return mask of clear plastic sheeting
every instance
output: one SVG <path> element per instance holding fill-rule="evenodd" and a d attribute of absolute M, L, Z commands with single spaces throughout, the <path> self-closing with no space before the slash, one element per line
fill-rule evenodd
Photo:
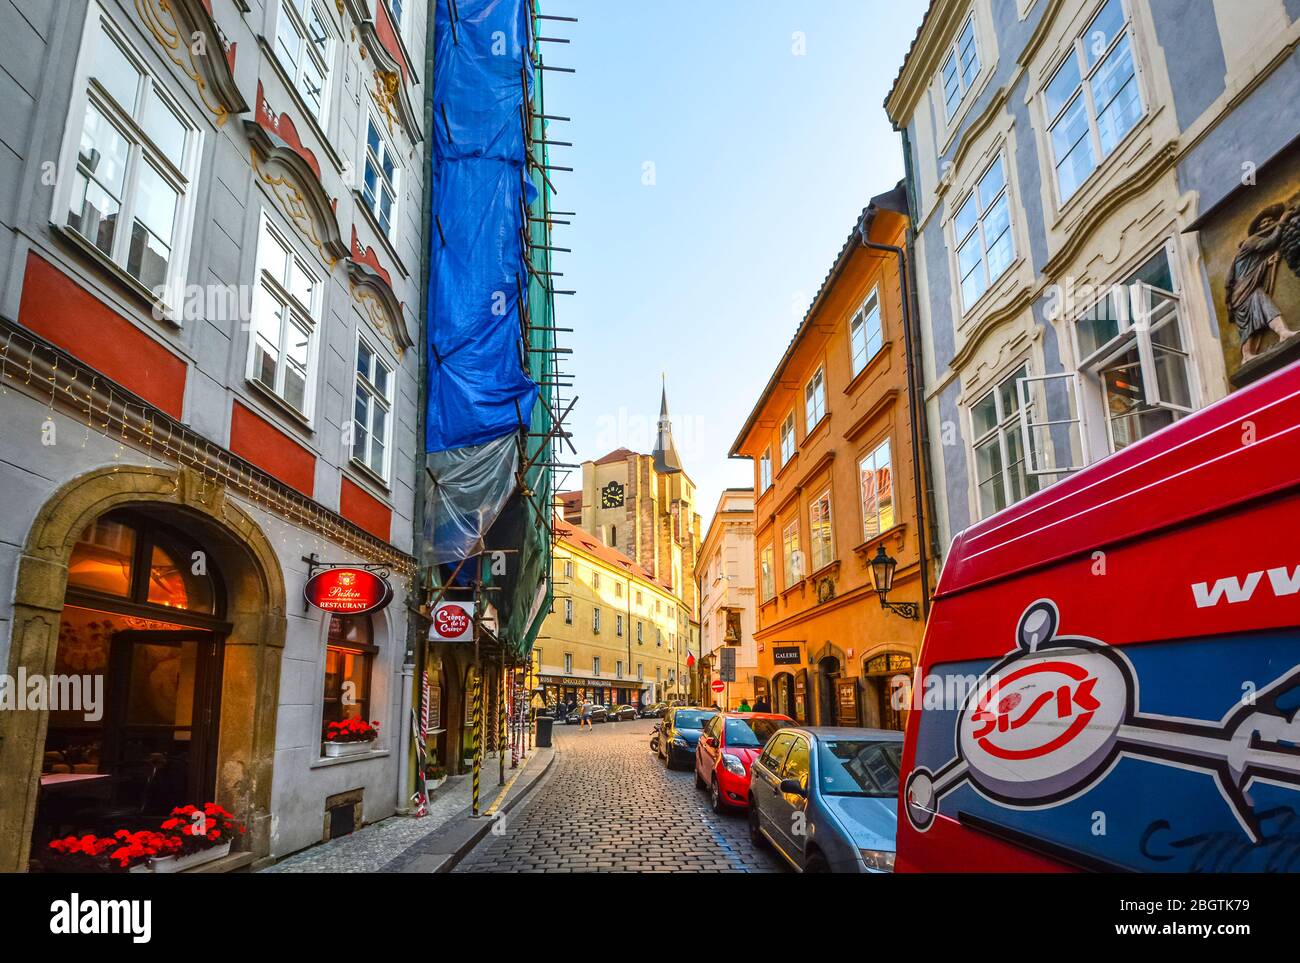
<path fill-rule="evenodd" d="M 424 484 L 427 509 L 421 549 L 423 562 L 434 565 L 453 564 L 485 550 L 484 535 L 492 527 L 516 488 L 515 478 L 519 459 L 517 437 L 512 433 L 485 444 L 429 453 L 426 457 Z"/>

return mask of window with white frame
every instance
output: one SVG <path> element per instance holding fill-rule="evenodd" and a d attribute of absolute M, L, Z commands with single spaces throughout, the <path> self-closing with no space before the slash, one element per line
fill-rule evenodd
<path fill-rule="evenodd" d="M 760 457 L 759 462 L 759 493 L 761 494 L 771 487 L 773 478 L 772 465 L 772 457 L 770 448 L 764 451 Z"/>
<path fill-rule="evenodd" d="M 394 393 L 394 372 L 363 335 L 358 335 L 352 457 L 380 477 L 388 480 L 388 455 L 391 445 L 392 420 L 391 415 Z"/>
<path fill-rule="evenodd" d="M 623 660 L 616 660 L 616 677 L 620 679 L 624 678 L 623 677 Z"/>
<path fill-rule="evenodd" d="M 616 614 L 616 637 L 623 637 L 623 614 Z"/>
<path fill-rule="evenodd" d="M 367 128 L 366 149 L 362 197 L 376 219 L 381 230 L 385 236 L 390 236 L 395 213 L 399 170 L 396 164 L 394 151 L 374 119 L 369 118 Z"/>
<path fill-rule="evenodd" d="M 395 29 L 399 35 L 403 32 L 403 21 L 404 5 L 403 0 L 386 0 L 389 12 Z"/>
<path fill-rule="evenodd" d="M 980 67 L 975 35 L 973 12 L 967 18 L 942 65 L 940 74 L 946 118 L 951 119 L 978 75 Z"/>
<path fill-rule="evenodd" d="M 574 606 L 572 598 L 566 598 L 564 601 L 564 620 L 566 624 L 573 624 Z"/>
<path fill-rule="evenodd" d="M 318 8 L 317 0 L 281 0 L 276 29 L 275 52 L 286 73 L 290 76 L 294 86 L 313 115 L 323 119 L 327 105 L 328 85 L 335 44 L 328 26 L 328 16 Z"/>
<path fill-rule="evenodd" d="M 873 289 L 866 300 L 851 319 L 849 325 L 852 374 L 856 375 L 864 369 L 868 361 L 880 351 L 883 345 L 883 333 L 878 291 Z"/>
<path fill-rule="evenodd" d="M 774 552 L 774 547 L 770 544 L 763 547 L 760 554 L 761 589 L 762 600 L 766 601 L 774 597 L 775 593 Z"/>
<path fill-rule="evenodd" d="M 571 675 L 573 671 L 573 657 L 571 653 L 565 653 L 563 659 L 563 667 L 565 675 Z"/>
<path fill-rule="evenodd" d="M 644 640 L 644 624 L 638 620 L 636 627 L 636 639 L 638 643 L 642 643 Z"/>
<path fill-rule="evenodd" d="M 811 432 L 820 422 L 825 415 L 826 410 L 824 368 L 820 366 L 805 386 L 806 432 Z"/>
<path fill-rule="evenodd" d="M 565 579 L 572 579 L 573 575 L 573 564 L 571 560 L 565 560 L 563 570 Z"/>
<path fill-rule="evenodd" d="M 831 493 L 829 488 L 810 504 L 810 543 L 812 563 L 812 570 L 815 572 L 830 564 L 834 559 L 831 513 Z"/>
<path fill-rule="evenodd" d="M 258 285 L 253 302 L 248 377 L 276 395 L 301 414 L 309 417 L 315 345 L 323 296 L 323 285 L 306 261 L 295 254 L 286 236 L 273 226 L 263 212 L 258 248 Z"/>
<path fill-rule="evenodd" d="M 599 656 L 595 656 L 593 659 L 593 674 L 597 676 L 601 675 L 601 661 Z"/>
<path fill-rule="evenodd" d="M 598 634 L 600 632 L 601 620 L 601 611 L 599 607 L 594 607 L 593 610 L 592 626 L 593 632 Z"/>
<path fill-rule="evenodd" d="M 1168 243 L 1075 321 L 1074 328 L 1083 383 L 1091 387 L 1094 403 L 1084 409 L 1104 415 L 1109 452 L 1120 450 L 1196 409 L 1191 360 L 1183 327 L 1183 314 Z"/>
<path fill-rule="evenodd" d="M 643 663 L 637 663 L 637 681 L 644 681 L 644 667 Z"/>
<path fill-rule="evenodd" d="M 1109 156 L 1142 115 L 1143 109 L 1134 59 L 1131 20 L 1122 0 L 1108 0 L 1077 39 L 1043 91 L 1044 111 L 1046 115 L 1059 202 L 1064 204 L 1105 157 Z"/>
<path fill-rule="evenodd" d="M 592 586 L 593 590 L 599 590 L 600 584 L 600 572 L 593 570 L 592 575 Z"/>
<path fill-rule="evenodd" d="M 93 2 L 83 32 L 73 97 L 69 109 L 60 174 L 52 219 L 76 232 L 165 303 L 177 306 L 176 292 L 181 285 L 194 200 L 193 186 L 198 164 L 200 134 L 138 54 Z"/>
<path fill-rule="evenodd" d="M 887 439 L 872 451 L 861 458 L 859 462 L 860 496 L 863 524 L 864 540 L 869 540 L 892 528 L 896 521 L 892 484 L 891 442 Z"/>
<path fill-rule="evenodd" d="M 981 176 L 976 186 L 959 207 L 953 219 L 954 240 L 956 249 L 963 311 L 969 310 L 994 281 L 1004 273 L 1014 259 L 1014 243 L 1010 226 L 1010 204 L 1003 156 L 999 154 Z"/>
<path fill-rule="evenodd" d="M 789 588 L 802 579 L 805 575 L 799 541 L 798 521 L 791 521 L 784 529 L 782 536 L 783 564 L 784 587 Z"/>
<path fill-rule="evenodd" d="M 995 385 L 970 406 L 978 506 L 980 517 L 985 518 L 1037 491 L 1040 483 L 1028 470 L 1021 427 L 1019 382 L 1028 377 L 1028 368 L 1022 365 Z"/>
<path fill-rule="evenodd" d="M 781 460 L 783 467 L 794 457 L 796 448 L 795 437 L 795 422 L 794 413 L 792 409 L 787 415 L 781 426 L 780 433 L 780 446 Z"/>

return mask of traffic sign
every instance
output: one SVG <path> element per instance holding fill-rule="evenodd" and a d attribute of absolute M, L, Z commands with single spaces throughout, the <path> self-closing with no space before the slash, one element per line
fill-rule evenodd
<path fill-rule="evenodd" d="M 717 693 L 723 692 L 727 685 L 721 680 L 716 680 L 711 683 L 711 690 Z"/>

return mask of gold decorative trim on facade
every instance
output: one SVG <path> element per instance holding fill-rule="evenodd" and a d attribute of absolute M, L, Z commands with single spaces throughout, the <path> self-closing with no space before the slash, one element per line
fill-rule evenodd
<path fill-rule="evenodd" d="M 372 287 L 366 284 L 358 284 L 349 279 L 349 290 L 373 329 L 379 332 L 388 341 L 399 361 L 404 356 L 405 348 L 393 333 L 392 326 L 394 322 L 390 317 L 388 308 Z"/>
<path fill-rule="evenodd" d="M 228 91 L 220 91 L 204 75 L 204 68 L 210 71 L 225 68 L 224 59 L 207 53 L 196 53 L 188 38 L 197 32 L 208 43 L 220 43 L 220 38 L 214 30 L 206 28 L 193 30 L 179 19 L 176 7 L 184 0 L 135 0 L 135 7 L 141 21 L 163 50 L 168 59 L 182 71 L 195 85 L 200 100 L 213 116 L 217 127 L 223 126 L 232 113 L 247 110 L 231 80 Z M 214 59 L 222 61 L 223 68 L 212 67 L 209 61 Z"/>
<path fill-rule="evenodd" d="M 378 69 L 373 72 L 375 83 L 375 101 L 385 119 L 389 131 L 393 132 L 395 124 L 402 125 L 399 107 L 400 85 L 400 78 L 397 72 Z"/>
<path fill-rule="evenodd" d="M 250 154 L 253 169 L 261 180 L 269 187 L 284 213 L 299 231 L 317 250 L 323 262 L 330 271 L 338 262 L 341 256 L 331 254 L 316 227 L 304 194 L 287 177 L 272 174 L 264 170 L 258 159 L 257 152 L 254 148 Z"/>

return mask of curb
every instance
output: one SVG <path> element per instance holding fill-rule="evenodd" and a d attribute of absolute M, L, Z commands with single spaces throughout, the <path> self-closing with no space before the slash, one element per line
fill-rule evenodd
<path fill-rule="evenodd" d="M 491 830 L 496 819 L 483 819 L 470 836 L 453 852 L 447 855 L 442 863 L 433 871 L 437 873 L 449 873 L 462 861 Z M 546 777 L 558 754 L 553 742 L 553 750 L 549 759 L 536 777 L 523 786 L 516 795 L 505 800 L 497 812 L 499 816 L 507 814 L 522 800 L 526 798 Z"/>

